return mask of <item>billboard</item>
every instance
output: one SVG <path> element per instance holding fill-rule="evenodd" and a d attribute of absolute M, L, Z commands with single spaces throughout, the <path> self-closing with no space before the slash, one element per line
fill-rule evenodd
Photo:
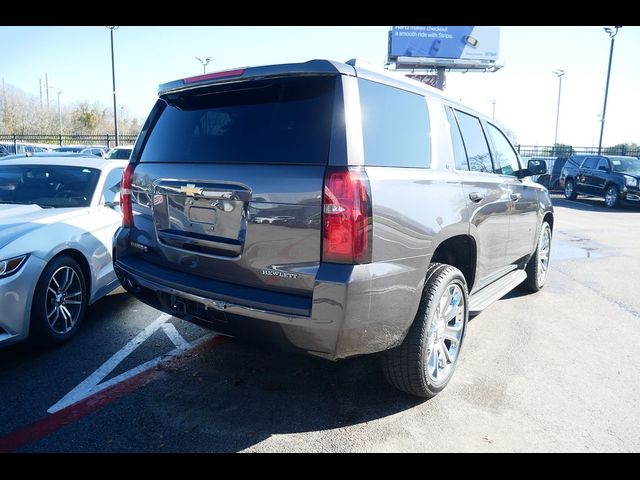
<path fill-rule="evenodd" d="M 475 60 L 484 63 L 496 62 L 498 58 L 499 42 L 499 28 L 487 26 L 393 26 L 390 33 L 389 60 L 394 60 L 401 57 L 462 60 L 466 62 Z"/>

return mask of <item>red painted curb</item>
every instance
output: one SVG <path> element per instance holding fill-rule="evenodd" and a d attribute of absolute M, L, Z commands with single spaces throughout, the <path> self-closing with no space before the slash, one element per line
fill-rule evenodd
<path fill-rule="evenodd" d="M 74 422 L 98 409 L 131 392 L 147 384 L 165 374 L 161 367 L 177 367 L 185 365 L 194 359 L 195 354 L 206 352 L 223 343 L 226 337 L 218 335 L 189 350 L 186 350 L 181 356 L 169 359 L 154 368 L 140 372 L 136 375 L 81 400 L 51 415 L 26 426 L 21 427 L 0 439 L 0 453 L 12 452 L 35 440 L 46 436 L 69 424 Z"/>

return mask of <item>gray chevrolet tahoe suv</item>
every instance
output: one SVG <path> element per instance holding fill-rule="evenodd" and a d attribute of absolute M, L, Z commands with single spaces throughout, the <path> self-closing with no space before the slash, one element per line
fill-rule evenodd
<path fill-rule="evenodd" d="M 229 335 L 275 339 L 313 355 L 334 359 L 380 352 L 386 378 L 399 389 L 426 398 L 436 395 L 450 380 L 464 340 L 469 313 L 480 311 L 521 283 L 532 292 L 542 288 L 547 274 L 554 213 L 547 190 L 527 177 L 546 172 L 545 162 L 533 161 L 526 168 L 501 129 L 485 117 L 449 99 L 439 91 L 395 74 L 361 67 L 358 62 L 339 63 L 315 59 L 305 63 L 250 68 L 207 74 L 161 85 L 158 100 L 139 135 L 122 183 L 123 224 L 113 239 L 115 269 L 126 290 L 156 308 Z"/>

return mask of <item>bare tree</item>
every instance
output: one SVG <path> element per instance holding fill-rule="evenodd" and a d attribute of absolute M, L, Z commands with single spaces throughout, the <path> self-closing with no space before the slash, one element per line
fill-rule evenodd
<path fill-rule="evenodd" d="M 27 93 L 11 84 L 5 84 L 3 93 L 0 97 L 0 134 L 57 134 L 59 130 L 58 107 L 47 110 L 40 105 L 39 96 Z M 62 104 L 61 110 L 63 133 L 90 134 L 113 134 L 113 114 L 110 108 L 105 108 L 97 101 L 84 100 L 72 106 Z M 126 115 L 120 122 L 122 132 L 137 134 L 140 128 L 140 120 Z"/>

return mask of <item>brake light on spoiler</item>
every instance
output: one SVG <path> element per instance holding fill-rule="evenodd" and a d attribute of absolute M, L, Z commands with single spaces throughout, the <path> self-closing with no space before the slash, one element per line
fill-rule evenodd
<path fill-rule="evenodd" d="M 183 79 L 183 84 L 189 84 L 207 80 L 223 78 L 231 77 L 240 76 L 244 73 L 245 69 L 236 69 L 232 70 L 218 72 L 190 77 Z"/>

